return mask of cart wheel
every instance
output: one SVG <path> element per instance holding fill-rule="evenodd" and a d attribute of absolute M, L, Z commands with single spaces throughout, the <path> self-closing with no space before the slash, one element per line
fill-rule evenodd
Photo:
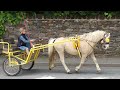
<path fill-rule="evenodd" d="M 17 59 L 13 57 L 11 57 L 11 66 L 9 66 L 9 60 L 8 59 L 4 60 L 3 65 L 3 70 L 6 74 L 10 76 L 14 76 L 20 73 L 21 69 L 21 65 L 16 65 L 21 63 L 20 62 L 18 59 Z M 13 65 L 12 63 L 13 61 Z"/>
<path fill-rule="evenodd" d="M 26 64 L 22 65 L 21 69 L 26 70 L 31 70 L 32 69 L 34 65 L 34 61 L 30 62 Z"/>

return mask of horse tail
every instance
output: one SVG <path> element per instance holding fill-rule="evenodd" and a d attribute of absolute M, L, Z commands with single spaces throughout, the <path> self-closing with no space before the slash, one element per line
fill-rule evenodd
<path fill-rule="evenodd" d="M 54 45 L 49 47 L 48 46 L 48 51 L 49 63 L 49 68 L 51 71 L 51 66 L 53 63 L 55 54 L 55 50 Z M 54 43 L 56 39 L 52 38 L 51 37 L 48 43 L 49 44 L 53 44 Z"/>

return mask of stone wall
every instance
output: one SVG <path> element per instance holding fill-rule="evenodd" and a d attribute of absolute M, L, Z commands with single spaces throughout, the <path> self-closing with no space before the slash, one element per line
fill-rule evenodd
<path fill-rule="evenodd" d="M 43 44 L 47 44 L 47 43 L 50 37 L 51 38 L 65 36 L 73 36 L 77 34 L 77 35 L 89 32 L 92 32 L 96 30 L 103 30 L 107 31 L 111 33 L 111 37 L 110 48 L 106 51 L 102 50 L 102 49 L 99 44 L 95 49 L 95 54 L 99 56 L 120 56 L 120 19 L 112 19 L 108 20 L 102 19 L 104 20 L 96 19 L 38 19 L 36 20 L 30 20 L 30 22 L 28 26 L 29 30 L 31 33 L 31 38 L 44 38 L 44 40 L 40 42 Z M 18 34 L 19 36 L 18 29 L 19 29 L 18 27 L 6 26 L 6 27 L 10 34 L 6 33 L 6 37 L 13 37 L 17 39 Z"/>

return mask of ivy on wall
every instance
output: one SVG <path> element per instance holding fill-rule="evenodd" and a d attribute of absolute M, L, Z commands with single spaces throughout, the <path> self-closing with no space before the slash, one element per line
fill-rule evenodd
<path fill-rule="evenodd" d="M 6 30 L 5 25 L 8 24 L 13 25 L 17 25 L 23 20 L 26 18 L 26 13 L 21 11 L 22 12 L 18 11 L 0 11 L 0 37 L 1 39 L 3 35 L 4 35 Z"/>

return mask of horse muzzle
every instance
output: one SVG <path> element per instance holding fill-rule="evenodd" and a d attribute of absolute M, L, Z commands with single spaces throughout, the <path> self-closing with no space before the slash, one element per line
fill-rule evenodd
<path fill-rule="evenodd" d="M 103 44 L 102 47 L 103 49 L 107 50 L 109 48 L 109 44 Z"/>

